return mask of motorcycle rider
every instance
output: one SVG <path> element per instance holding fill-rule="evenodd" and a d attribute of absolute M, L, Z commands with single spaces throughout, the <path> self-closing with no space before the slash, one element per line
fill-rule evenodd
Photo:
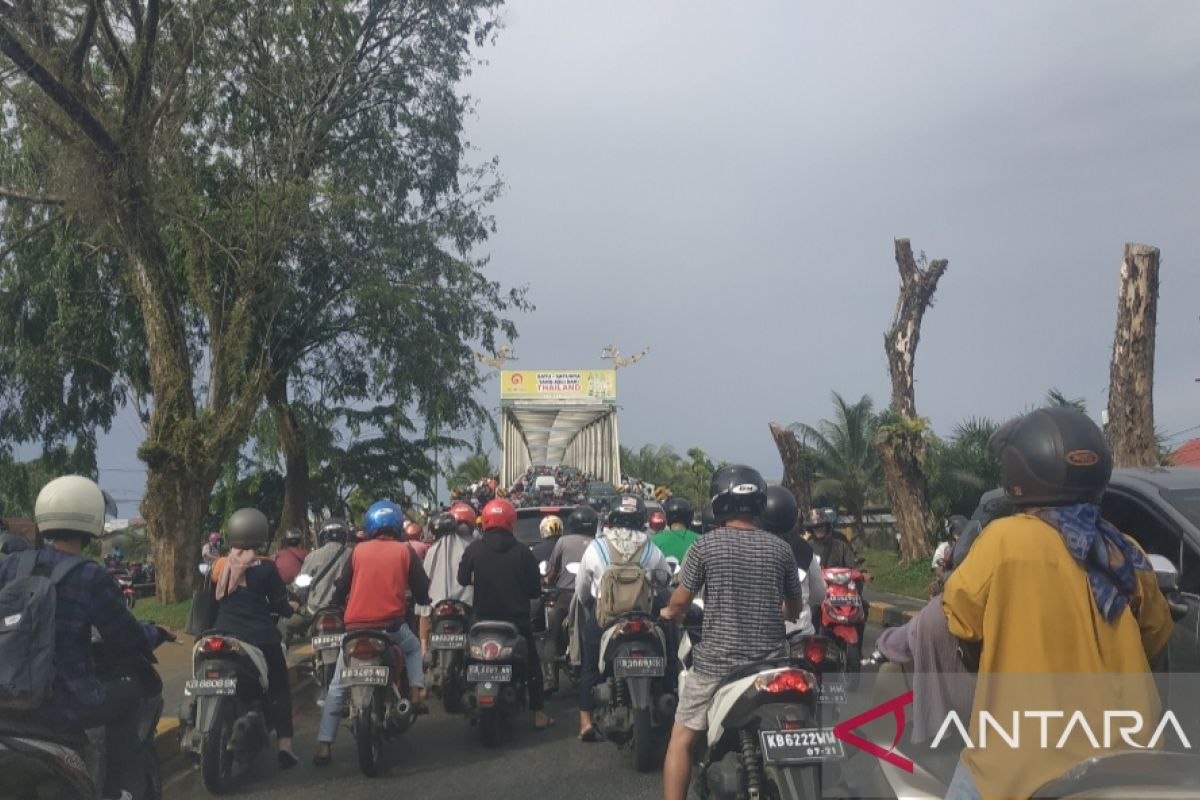
<path fill-rule="evenodd" d="M 430 582 L 429 595 L 432 603 L 418 607 L 422 652 L 428 656 L 430 637 L 432 630 L 432 608 L 447 599 L 458 600 L 469 606 L 473 604 L 474 595 L 471 587 L 459 585 L 457 578 L 459 566 L 467 549 L 475 540 L 474 522 L 476 517 L 474 510 L 464 503 L 455 503 L 448 512 L 434 516 L 430 528 L 435 539 L 422 564 Z"/>
<path fill-rule="evenodd" d="M 932 560 L 932 566 L 936 579 L 940 581 L 944 578 L 947 571 L 948 563 L 958 539 L 962 532 L 966 527 L 969 521 L 965 516 L 956 514 L 949 517 L 946 521 L 944 529 L 944 538 L 935 550 Z"/>
<path fill-rule="evenodd" d="M 318 548 L 309 554 L 304 561 L 300 574 L 312 576 L 314 581 L 304 592 L 304 612 L 310 619 L 320 609 L 332 604 L 336 589 L 336 583 L 351 555 L 351 551 L 347 544 L 349 529 L 347 523 L 341 518 L 331 517 L 322 527 L 318 533 Z"/>
<path fill-rule="evenodd" d="M 468 547 L 459 565 L 458 581 L 461 586 L 473 586 L 475 599 L 475 620 L 508 622 L 516 626 L 527 643 L 526 678 L 530 709 L 534 712 L 534 728 L 541 731 L 554 722 L 544 711 L 544 691 L 542 671 L 537 662 L 537 649 L 530 618 L 530 601 L 541 597 L 541 584 L 538 562 L 529 549 L 517 541 L 513 534 L 516 525 L 517 511 L 507 500 L 497 498 L 487 503 L 482 510 L 483 537 Z"/>
<path fill-rule="evenodd" d="M 838 513 L 832 509 L 812 508 L 806 516 L 805 525 L 811 536 L 809 543 L 823 568 L 858 568 L 862 563 L 851 544 L 842 536 L 834 531 Z"/>
<path fill-rule="evenodd" d="M 566 525 L 567 533 L 556 540 L 554 548 L 549 558 L 545 584 L 573 590 L 576 584 L 576 574 L 568 570 L 567 566 L 573 563 L 579 564 L 585 552 L 595 538 L 599 525 L 599 518 L 594 509 L 589 506 L 579 506 L 569 515 Z"/>
<path fill-rule="evenodd" d="M 206 543 L 202 546 L 201 559 L 201 564 L 205 564 L 211 566 L 217 559 L 221 557 L 221 538 L 219 532 L 211 532 Z"/>
<path fill-rule="evenodd" d="M 416 522 L 410 521 L 404 526 L 404 535 L 405 539 L 413 550 L 422 561 L 425 558 L 431 546 L 431 542 L 425 540 L 422 526 Z"/>
<path fill-rule="evenodd" d="M 691 778 L 691 753 L 697 737 L 707 728 L 707 708 L 726 676 L 745 665 L 786 652 L 785 620 L 796 620 L 801 612 L 803 592 L 792 550 L 778 537 L 757 527 L 767 501 L 767 486 L 759 471 L 744 465 L 729 465 L 716 472 L 710 484 L 713 513 L 721 527 L 702 537 L 688 552 L 679 576 L 680 584 L 661 616 L 666 620 L 683 620 L 696 596 L 703 595 L 705 609 L 702 638 L 694 650 L 693 665 L 682 688 L 664 766 L 664 800 L 684 800 Z"/>
<path fill-rule="evenodd" d="M 283 544 L 276 554 L 275 559 L 275 565 L 285 585 L 290 585 L 301 571 L 303 564 L 309 553 L 306 549 L 302 547 L 303 535 L 302 530 L 294 527 L 287 530 L 284 536 Z"/>
<path fill-rule="evenodd" d="M 231 515 L 227 527 L 230 552 L 213 564 L 211 585 L 215 602 L 215 617 L 201 627 L 228 634 L 261 650 L 268 669 L 268 707 L 277 737 L 279 766 L 287 770 L 298 762 L 291 748 L 293 729 L 290 683 L 282 636 L 271 614 L 288 619 L 293 613 L 285 585 L 273 561 L 259 554 L 269 543 L 269 523 L 263 512 L 253 508 L 243 508 Z"/>
<path fill-rule="evenodd" d="M 631 493 L 617 497 L 608 516 L 607 525 L 586 550 L 581 560 L 575 584 L 575 596 L 584 608 L 581 636 L 582 647 L 579 690 L 580 724 L 579 740 L 592 743 L 598 739 L 591 717 L 596 704 L 592 690 L 599 680 L 599 652 L 602 635 L 596 616 L 596 609 L 600 596 L 600 580 L 614 553 L 633 554 L 645 544 L 646 552 L 642 564 L 649 574 L 658 571 L 670 574 L 670 565 L 666 558 L 652 541 L 647 543 L 648 536 L 644 530 L 647 518 L 645 502 L 640 496 Z"/>
<path fill-rule="evenodd" d="M 132 657 L 152 658 L 153 648 L 171 636 L 156 626 L 138 623 L 124 604 L 119 584 L 100 564 L 80 558 L 84 548 L 103 532 L 106 503 L 102 491 L 92 480 L 78 476 L 64 476 L 48 482 L 36 498 L 34 519 L 45 548 L 13 554 L 0 565 L 0 586 L 29 573 L 50 575 L 58 565 L 73 558 L 80 561 L 56 586 L 54 661 L 56 671 L 50 700 L 31 714 L 32 719 L 52 729 L 66 732 L 104 727 L 106 732 L 106 776 L 102 796 L 106 798 L 121 798 L 123 790 L 135 788 L 138 776 L 138 720 L 142 688 L 132 681 L 115 681 L 102 684 L 97 677 L 91 647 L 93 627 L 112 650 Z"/>
<path fill-rule="evenodd" d="M 950 632 L 963 642 L 978 643 L 978 677 L 971 728 L 984 710 L 998 719 L 1023 708 L 1073 709 L 1098 716 L 1107 713 L 1094 705 L 1119 690 L 1119 708 L 1157 719 L 1160 701 L 1149 677 L 1150 664 L 1166 646 L 1173 627 L 1168 606 L 1142 548 L 1103 519 L 1098 505 L 1112 473 L 1113 456 L 1101 430 L 1089 417 L 1073 409 L 1053 407 L 1033 411 L 1005 430 L 998 446 L 1003 488 L 1018 513 L 992 522 L 946 580 L 943 603 Z M 1038 788 L 1096 752 L 1076 737 L 1054 749 L 1022 750 L 991 747 L 965 750 L 946 797 L 971 798 L 982 796 L 1028 797 Z M 1004 681 L 1004 673 L 1022 673 L 1021 681 Z M 1039 705 L 1038 695 L 1049 693 L 1049 705 Z M 1110 691 L 1096 691 L 1096 680 Z M 1047 676 L 1037 683 L 1028 674 Z M 1056 675 L 1067 676 L 1045 686 Z"/>
<path fill-rule="evenodd" d="M 694 518 L 694 507 L 685 497 L 672 496 L 662 503 L 668 529 L 654 535 L 653 542 L 663 553 L 675 569 L 681 564 L 688 550 L 700 536 L 690 529 Z"/>
<path fill-rule="evenodd" d="M 366 511 L 363 528 L 364 540 L 355 547 L 338 581 L 334 601 L 345 608 L 343 620 L 347 631 L 362 629 L 383 630 L 403 652 L 414 708 L 417 714 L 428 713 L 420 641 L 406 624 L 407 606 L 406 594 L 410 591 L 416 602 L 429 605 L 429 580 L 416 554 L 404 539 L 404 516 L 399 506 L 390 500 L 380 500 Z M 336 738 L 349 687 L 340 682 L 345 655 L 339 650 L 338 660 L 322 713 L 318 736 L 318 749 L 312 760 L 316 766 L 330 764 L 332 745 Z"/>
<path fill-rule="evenodd" d="M 556 515 L 548 515 L 541 520 L 539 524 L 540 541 L 531 548 L 534 557 L 540 564 L 547 562 L 556 544 L 563 532 L 563 521 Z"/>
<path fill-rule="evenodd" d="M 822 571 L 819 566 L 813 569 L 814 553 L 811 547 L 796 531 L 799 519 L 799 507 L 791 491 L 782 486 L 769 486 L 766 501 L 760 521 L 764 529 L 778 536 L 786 542 L 792 550 L 801 578 L 804 596 L 799 618 L 794 622 L 788 621 L 787 633 L 797 632 L 805 634 L 815 633 L 811 606 L 819 607 L 825 596 L 826 586 Z"/>

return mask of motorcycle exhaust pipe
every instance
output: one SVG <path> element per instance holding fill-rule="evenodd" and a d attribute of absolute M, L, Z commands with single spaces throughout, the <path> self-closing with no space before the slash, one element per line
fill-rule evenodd
<path fill-rule="evenodd" d="M 396 705 L 396 713 L 402 717 L 407 717 L 413 714 L 413 704 L 407 699 L 403 699 Z"/>

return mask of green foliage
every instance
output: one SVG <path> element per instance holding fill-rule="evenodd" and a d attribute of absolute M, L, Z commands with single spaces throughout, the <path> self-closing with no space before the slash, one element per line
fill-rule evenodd
<path fill-rule="evenodd" d="M 1060 407 L 1072 409 L 1080 412 L 1086 414 L 1087 410 L 1085 398 L 1069 398 L 1059 388 L 1055 387 L 1048 390 L 1044 400 L 1044 405 L 1048 407 Z"/>
<path fill-rule="evenodd" d="M 816 477 L 813 493 L 815 502 L 830 501 L 860 521 L 858 528 L 860 532 L 863 511 L 869 500 L 880 496 L 882 492 L 882 469 L 873 444 L 879 424 L 871 398 L 865 394 L 856 403 L 848 403 L 838 392 L 833 392 L 834 419 L 822 419 L 816 427 L 800 423 L 791 426 L 810 455 Z"/>
<path fill-rule="evenodd" d="M 868 589 L 926 600 L 929 596 L 928 588 L 934 577 L 929 559 L 921 559 L 905 564 L 899 563 L 898 554 L 893 550 L 870 548 L 863 548 L 860 552 L 865 560 L 867 570 L 873 575 Z"/>
<path fill-rule="evenodd" d="M 999 427 L 998 423 L 986 418 L 970 418 L 957 425 L 950 438 L 936 441 L 930 451 L 925 470 L 930 489 L 931 507 L 937 519 L 942 520 L 953 514 L 972 515 L 981 494 L 1000 485 L 1000 464 L 988 451 L 988 441 Z"/>
<path fill-rule="evenodd" d="M 79 447 L 72 449 L 58 446 L 45 453 L 39 458 L 24 462 L 16 462 L 9 456 L 0 451 L 0 515 L 32 517 L 37 496 L 45 484 L 56 477 L 66 474 L 79 474 L 95 478 L 95 456 L 93 451 Z"/>
<path fill-rule="evenodd" d="M 636 451 L 622 445 L 620 452 L 622 471 L 625 475 L 639 479 L 646 483 L 669 488 L 672 493 L 686 498 L 699 509 L 708 501 L 708 492 L 712 476 L 718 467 L 700 448 L 690 448 L 685 457 L 679 455 L 668 445 L 648 445 Z"/>
<path fill-rule="evenodd" d="M 448 466 L 446 477 L 447 485 L 452 489 L 462 489 L 497 473 L 497 468 L 492 465 L 490 453 L 486 453 L 481 450 L 477 450 L 457 463 L 451 462 Z"/>
<path fill-rule="evenodd" d="M 153 598 L 139 598 L 133 609 L 134 617 L 145 622 L 153 622 L 177 633 L 181 632 L 184 628 L 191 610 L 192 603 L 191 598 L 174 603 L 162 604 Z"/>

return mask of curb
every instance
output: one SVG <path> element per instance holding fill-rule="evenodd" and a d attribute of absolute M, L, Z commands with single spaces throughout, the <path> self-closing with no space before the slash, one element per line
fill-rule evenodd
<path fill-rule="evenodd" d="M 194 768 L 196 764 L 183 756 L 180 745 L 180 723 L 177 717 L 162 717 L 159 722 L 155 736 L 155 746 L 160 765 L 161 775 L 163 781 Z M 288 675 L 293 696 L 308 685 L 308 676 L 300 674 L 300 666 L 308 662 L 313 653 L 311 645 L 304 645 L 289 652 Z"/>
<path fill-rule="evenodd" d="M 893 604 L 880 601 L 869 601 L 868 623 L 885 627 L 893 627 L 903 625 L 915 617 L 919 611 L 903 609 Z"/>

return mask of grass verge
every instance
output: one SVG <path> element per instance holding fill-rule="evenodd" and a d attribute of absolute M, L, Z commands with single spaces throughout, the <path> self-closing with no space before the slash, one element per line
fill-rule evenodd
<path fill-rule="evenodd" d="M 160 604 L 154 597 L 138 599 L 133 609 L 134 616 L 138 619 L 144 621 L 152 621 L 177 633 L 183 630 L 190 612 L 192 603 L 190 599 L 166 605 Z"/>
<path fill-rule="evenodd" d="M 934 577 L 929 561 L 924 559 L 905 565 L 898 563 L 898 555 L 893 551 L 870 548 L 864 548 L 862 554 L 866 562 L 866 567 L 873 579 L 869 587 L 875 590 L 925 600 L 929 598 L 928 587 Z"/>

